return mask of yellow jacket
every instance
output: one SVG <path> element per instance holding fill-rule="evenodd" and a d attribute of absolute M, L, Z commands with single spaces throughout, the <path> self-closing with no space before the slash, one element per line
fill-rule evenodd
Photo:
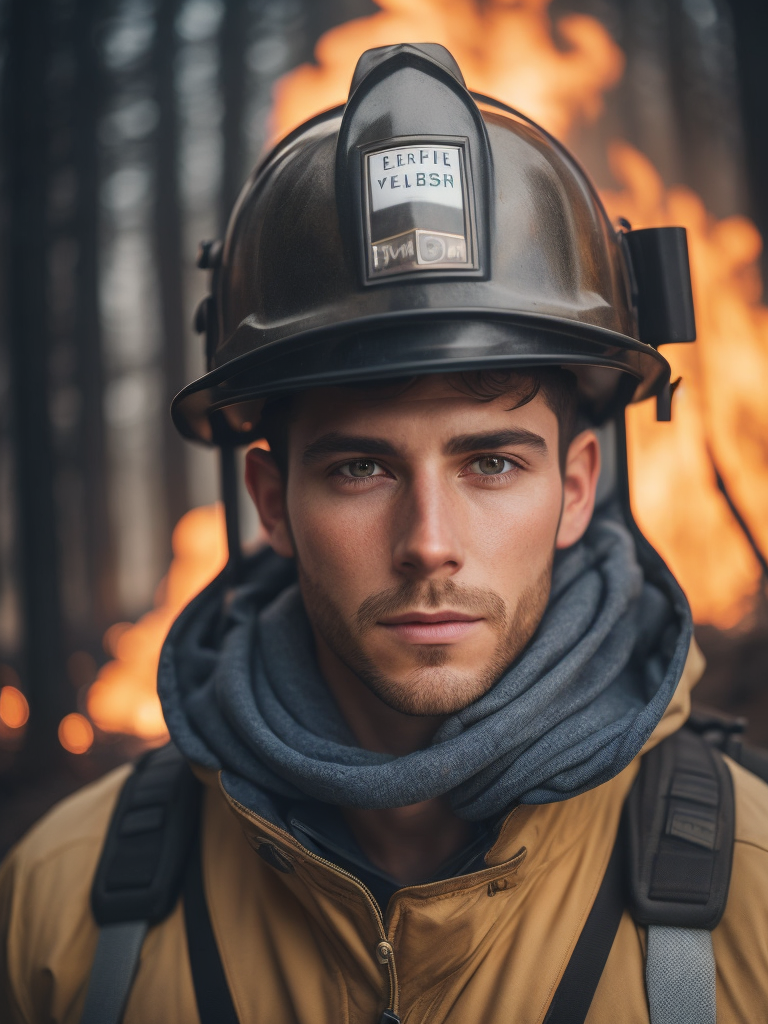
<path fill-rule="evenodd" d="M 638 769 L 639 758 L 613 780 L 579 797 L 555 804 L 516 807 L 508 816 L 481 872 L 397 891 L 383 916 L 359 882 L 225 795 L 215 777 L 208 780 L 203 805 L 203 875 L 212 924 L 236 1009 L 243 1024 L 376 1024 L 392 993 L 404 1024 L 531 1024 L 542 1021 L 598 890 L 614 843 L 622 807 Z M 98 935 L 89 907 L 89 892 L 108 822 L 129 767 L 123 767 L 58 805 L 13 849 L 0 870 L 0 1021 L 4 1024 L 78 1024 Z M 768 786 L 729 761 L 735 787 L 736 836 L 729 904 L 713 938 L 717 967 L 717 1024 L 768 1020 Z M 186 946 L 182 904 L 167 919 L 149 931 L 125 1016 L 125 1024 L 195 1024 L 198 1020 Z M 588 1017 L 588 1024 L 649 1024 L 644 978 L 644 931 L 625 912 Z M 657 743 L 681 725 L 689 711 L 689 689 L 700 673 L 700 654 L 693 648 L 675 698 L 647 746 Z M 264 842 L 275 847 L 291 870 L 279 871 L 255 852 Z M 382 964 L 376 949 L 383 940 L 391 944 L 395 964 Z"/>

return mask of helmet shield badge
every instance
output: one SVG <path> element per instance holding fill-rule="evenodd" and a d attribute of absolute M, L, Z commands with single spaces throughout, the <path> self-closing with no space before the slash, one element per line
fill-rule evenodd
<path fill-rule="evenodd" d="M 366 260 L 366 284 L 399 273 L 421 270 L 455 268 L 474 269 L 477 261 L 473 259 L 474 226 L 469 219 L 463 145 L 425 139 L 415 144 L 413 140 L 404 140 L 399 144 L 383 150 L 376 149 L 363 155 L 363 193 Z"/>

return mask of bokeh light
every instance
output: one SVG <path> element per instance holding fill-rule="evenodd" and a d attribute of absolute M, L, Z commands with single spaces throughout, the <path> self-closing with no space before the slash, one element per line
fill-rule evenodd
<path fill-rule="evenodd" d="M 75 754 L 84 754 L 91 748 L 94 738 L 93 728 L 87 718 L 78 713 L 72 713 L 65 716 L 59 724 L 58 733 L 60 744 L 69 752 Z"/>
<path fill-rule="evenodd" d="M 0 690 L 0 722 L 9 729 L 16 730 L 23 728 L 27 723 L 29 716 L 29 705 L 23 693 L 16 687 L 12 685 L 5 685 Z"/>

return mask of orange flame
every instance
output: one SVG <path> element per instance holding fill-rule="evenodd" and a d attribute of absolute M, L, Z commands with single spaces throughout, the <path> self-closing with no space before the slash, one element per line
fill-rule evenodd
<path fill-rule="evenodd" d="M 276 85 L 271 120 L 273 141 L 283 136 L 311 116 L 346 101 L 354 68 L 363 49 L 406 42 L 428 41 L 443 44 L 456 58 L 470 88 L 515 105 L 558 137 L 563 137 L 577 120 L 595 120 L 603 110 L 603 93 L 620 80 L 625 58 L 602 25 L 592 17 L 573 14 L 560 18 L 556 27 L 560 45 L 556 44 L 547 10 L 550 0 L 499 0 L 481 5 L 475 0 L 377 0 L 381 12 L 340 25 L 322 36 L 315 47 L 316 64 L 304 64 L 282 78 Z"/>
<path fill-rule="evenodd" d="M 754 224 L 740 216 L 717 221 L 708 215 L 701 200 L 689 189 L 678 187 L 665 191 L 657 173 L 648 160 L 627 144 L 613 143 L 609 155 L 613 174 L 624 188 L 602 194 L 610 214 L 627 217 L 634 227 L 680 225 L 687 227 L 698 335 L 696 344 L 664 348 L 674 375 L 683 377 L 674 398 L 672 423 L 656 423 L 652 402 L 629 408 L 628 433 L 633 508 L 640 526 L 665 558 L 687 592 L 696 620 L 724 628 L 735 625 L 748 611 L 760 582 L 760 566 L 716 484 L 710 451 L 731 495 L 762 550 L 768 550 L 768 472 L 768 310 L 760 304 L 761 282 L 756 264 L 763 245 Z"/>
<path fill-rule="evenodd" d="M 768 505 L 768 401 L 768 310 L 759 304 L 760 284 L 756 263 L 762 243 L 753 225 L 743 218 L 712 219 L 695 193 L 681 187 L 666 190 L 651 163 L 628 145 L 615 142 L 610 151 L 611 166 L 620 189 L 603 194 L 610 215 L 627 217 L 635 227 L 680 224 L 688 228 L 699 338 L 694 346 L 672 346 L 663 352 L 684 381 L 674 396 L 672 424 L 655 423 L 653 402 L 629 410 L 629 448 L 633 502 L 642 529 L 672 567 L 689 596 L 696 620 L 726 627 L 738 621 L 749 608 L 760 578 L 756 560 L 717 488 L 707 448 L 713 452 L 723 478 L 757 539 L 768 548 L 768 524 L 760 511 Z M 356 61 L 366 48 L 408 41 L 430 41 L 444 44 L 456 58 L 471 89 L 510 103 L 562 139 L 578 124 L 600 117 L 604 92 L 620 80 L 625 57 L 597 19 L 580 15 L 563 16 L 554 27 L 548 13 L 549 0 L 420 0 L 377 0 L 380 11 L 330 30 L 316 44 L 316 63 L 301 65 L 277 83 L 271 120 L 272 142 L 314 114 L 345 101 Z M 134 625 L 113 625 L 105 641 L 116 657 L 102 669 L 88 696 L 88 712 L 101 730 L 129 732 L 155 742 L 166 735 L 155 688 L 158 655 L 167 630 L 182 607 L 224 565 L 225 553 L 223 518 L 218 505 L 194 510 L 180 521 L 174 534 L 174 558 L 157 607 Z"/>
<path fill-rule="evenodd" d="M 172 541 L 174 557 L 168 573 L 158 589 L 156 607 L 132 626 L 124 623 L 111 627 L 105 639 L 116 657 L 102 668 L 87 697 L 87 709 L 94 723 L 104 731 L 129 733 L 153 742 L 160 742 L 168 735 L 156 691 L 157 670 L 161 646 L 173 621 L 192 598 L 221 571 L 226 562 L 227 550 L 223 508 L 218 504 L 194 509 L 182 517 L 174 531 Z"/>

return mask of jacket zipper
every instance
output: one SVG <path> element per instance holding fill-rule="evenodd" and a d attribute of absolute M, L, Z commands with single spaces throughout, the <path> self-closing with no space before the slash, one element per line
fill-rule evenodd
<path fill-rule="evenodd" d="M 374 951 L 377 963 L 386 967 L 389 987 L 388 1005 L 381 1017 L 379 1024 L 400 1024 L 399 1009 L 399 993 L 394 950 L 387 938 L 384 919 L 380 909 L 372 893 L 363 882 L 354 875 L 330 861 L 303 847 L 303 854 L 349 880 L 363 893 L 376 924 L 380 938 Z M 229 795 L 220 784 L 225 797 L 240 813 L 254 824 L 258 824 L 258 818 L 246 807 Z"/>

